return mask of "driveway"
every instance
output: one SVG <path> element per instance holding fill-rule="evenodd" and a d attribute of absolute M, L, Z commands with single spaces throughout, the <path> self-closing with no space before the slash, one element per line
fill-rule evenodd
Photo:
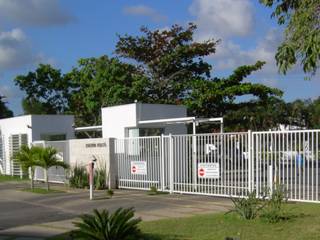
<path fill-rule="evenodd" d="M 81 214 L 86 213 L 90 213 L 94 208 L 101 209 L 108 209 L 112 211 L 120 207 L 134 207 L 136 210 L 136 215 L 147 221 L 173 217 L 183 217 L 192 216 L 198 214 L 203 214 L 227 211 L 232 205 L 229 199 L 203 196 L 168 194 L 162 194 L 150 196 L 145 191 L 121 190 L 116 190 L 114 195 L 111 199 L 107 199 L 104 191 L 96 192 L 96 200 L 88 200 L 88 190 L 69 190 L 65 193 L 38 194 L 21 191 L 21 189 L 26 187 L 26 184 L 16 184 L 0 183 L 0 235 L 0 239 L 5 239 L 5 236 L 29 236 L 34 239 L 52 236 L 71 230 L 73 226 L 72 222 Z"/>

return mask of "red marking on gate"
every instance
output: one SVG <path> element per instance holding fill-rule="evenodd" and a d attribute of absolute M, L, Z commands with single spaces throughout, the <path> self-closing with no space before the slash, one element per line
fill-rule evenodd
<path fill-rule="evenodd" d="M 198 172 L 201 177 L 205 175 L 205 170 L 202 168 L 200 168 Z"/>
<path fill-rule="evenodd" d="M 132 172 L 135 173 L 136 171 L 136 166 L 132 166 Z"/>

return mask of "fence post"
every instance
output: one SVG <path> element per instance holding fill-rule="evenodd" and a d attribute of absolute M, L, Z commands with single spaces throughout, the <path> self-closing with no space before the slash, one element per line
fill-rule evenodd
<path fill-rule="evenodd" d="M 165 163 L 164 165 L 165 159 L 165 151 L 164 140 L 164 136 L 162 133 L 160 138 L 161 142 L 160 144 L 161 148 L 160 152 L 161 156 L 160 158 L 161 164 L 161 191 L 164 191 L 165 189 Z"/>
<path fill-rule="evenodd" d="M 269 170 L 269 174 L 268 179 L 269 177 L 269 182 L 270 196 L 272 195 L 273 191 L 273 165 L 269 165 L 269 169 L 267 170 Z"/>
<path fill-rule="evenodd" d="M 169 134 L 169 167 L 170 165 L 169 169 L 169 173 L 170 189 L 170 194 L 172 194 L 174 190 L 174 171 L 173 167 L 174 169 L 173 158 L 173 138 L 171 134 Z"/>
<path fill-rule="evenodd" d="M 106 157 L 106 182 L 107 180 L 106 184 L 107 184 L 109 189 L 114 189 L 118 187 L 117 185 L 118 181 L 118 164 L 117 160 L 115 156 L 115 143 L 116 139 L 114 138 L 107 138 L 106 141 L 107 150 Z"/>
<path fill-rule="evenodd" d="M 253 180 L 252 171 L 252 144 L 253 146 L 252 141 L 252 131 L 250 130 L 248 130 L 248 188 L 250 193 L 251 193 L 253 189 L 252 188 L 252 178 Z"/>

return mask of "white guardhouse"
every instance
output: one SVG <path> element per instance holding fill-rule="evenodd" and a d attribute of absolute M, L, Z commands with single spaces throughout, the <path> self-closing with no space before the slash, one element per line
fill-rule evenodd
<path fill-rule="evenodd" d="M 12 155 L 23 145 L 30 145 L 32 142 L 41 140 L 52 141 L 65 140 L 74 138 L 74 130 L 73 126 L 74 122 L 74 117 L 71 115 L 23 115 L 25 116 L 11 117 L 13 118 L 0 119 L 0 174 L 15 175 L 23 175 L 20 166 L 12 159 Z"/>
<path fill-rule="evenodd" d="M 158 136 L 162 134 L 187 134 L 187 126 L 184 124 L 166 124 L 154 122 L 146 123 L 146 121 L 151 120 L 183 118 L 187 117 L 187 110 L 185 106 L 179 105 L 157 104 L 131 103 L 133 104 L 129 104 L 109 107 L 102 108 L 102 134 L 103 138 L 118 138 L 133 137 L 154 136 Z"/>

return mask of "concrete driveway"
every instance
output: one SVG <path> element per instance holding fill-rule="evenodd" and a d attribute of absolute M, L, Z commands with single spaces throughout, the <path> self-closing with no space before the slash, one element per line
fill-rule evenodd
<path fill-rule="evenodd" d="M 141 191 L 117 190 L 112 199 L 107 199 L 104 191 L 96 192 L 97 199 L 92 201 L 88 199 L 88 190 L 69 190 L 65 193 L 38 194 L 21 191 L 21 189 L 26 187 L 26 184 L 16 184 L 0 183 L 0 239 L 6 239 L 9 235 L 11 240 L 13 235 L 18 239 L 23 239 L 17 237 L 32 237 L 30 239 L 39 239 L 56 235 L 69 231 L 74 227 L 72 223 L 81 214 L 86 213 L 90 213 L 94 208 L 114 210 L 120 207 L 134 207 L 136 210 L 136 215 L 147 221 L 173 217 L 184 217 L 196 215 L 226 211 L 232 206 L 231 202 L 227 199 L 211 197 L 190 195 L 176 195 L 162 194 L 150 196 L 145 192 Z"/>

